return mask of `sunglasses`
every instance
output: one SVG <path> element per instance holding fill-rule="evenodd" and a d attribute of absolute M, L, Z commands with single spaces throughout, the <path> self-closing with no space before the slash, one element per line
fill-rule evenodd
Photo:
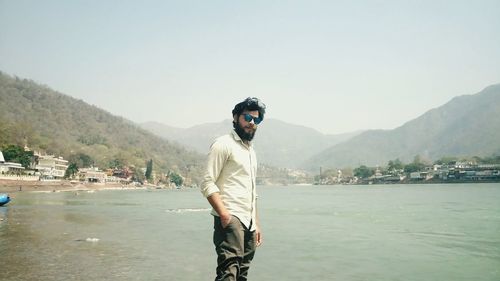
<path fill-rule="evenodd" d="M 262 120 L 260 117 L 254 117 L 251 115 L 247 113 L 245 113 L 244 115 L 243 113 L 244 120 L 247 122 L 251 122 L 253 120 L 256 125 L 260 124 Z"/>

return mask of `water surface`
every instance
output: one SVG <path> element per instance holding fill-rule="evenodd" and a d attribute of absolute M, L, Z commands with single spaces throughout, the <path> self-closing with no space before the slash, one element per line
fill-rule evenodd
<path fill-rule="evenodd" d="M 451 185 L 322 186 L 278 187 L 259 186 L 259 207 L 265 243 L 259 248 L 250 272 L 250 280 L 266 281 L 277 280 L 340 280 L 344 281 L 365 280 L 434 280 L 438 281 L 475 280 L 500 281 L 500 184 L 457 184 Z M 214 280 L 215 254 L 211 243 L 212 223 L 207 202 L 198 190 L 188 190 L 119 191 L 39 193 L 14 193 L 14 201 L 0 209 L 0 254 L 1 280 L 11 281 L 38 280 Z"/>

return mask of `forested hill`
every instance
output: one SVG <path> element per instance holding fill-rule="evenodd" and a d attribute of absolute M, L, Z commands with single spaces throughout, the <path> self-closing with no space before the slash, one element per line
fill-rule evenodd
<path fill-rule="evenodd" d="M 79 100 L 57 92 L 32 81 L 10 76 L 0 72 L 0 147 L 10 144 L 16 144 L 21 146 L 28 145 L 31 149 L 62 156 L 66 159 L 71 159 L 81 155 L 89 156 L 95 164 L 101 168 L 111 167 L 122 164 L 144 168 L 146 160 L 153 159 L 155 171 L 165 172 L 170 170 L 183 174 L 188 170 L 192 176 L 200 172 L 204 157 L 199 153 L 188 151 L 184 148 L 160 138 L 121 117 L 115 116 L 103 110 Z"/>

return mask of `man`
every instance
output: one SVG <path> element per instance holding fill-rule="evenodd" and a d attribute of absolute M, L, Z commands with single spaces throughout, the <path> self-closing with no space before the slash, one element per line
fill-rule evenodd
<path fill-rule="evenodd" d="M 256 189 L 256 177 L 257 165 L 256 156 L 251 142 L 260 123 L 264 118 L 266 106 L 257 98 L 248 98 L 236 105 L 232 111 L 234 129 L 230 134 L 217 138 L 209 150 L 207 169 L 201 187 L 201 191 L 213 208 L 212 213 L 214 217 L 214 231 L 213 240 L 218 258 L 217 257 L 216 281 L 230 280 L 241 281 L 247 279 L 250 263 L 254 256 L 256 247 L 262 243 L 262 236 L 257 216 L 256 203 L 257 196 Z"/>

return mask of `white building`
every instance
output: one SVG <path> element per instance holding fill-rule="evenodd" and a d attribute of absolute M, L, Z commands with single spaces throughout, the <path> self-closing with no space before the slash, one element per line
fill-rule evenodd
<path fill-rule="evenodd" d="M 23 173 L 25 169 L 21 164 L 17 163 L 10 162 L 6 162 L 4 158 L 3 154 L 0 150 L 0 174 L 12 174 Z"/>
<path fill-rule="evenodd" d="M 38 160 L 35 169 L 40 173 L 42 178 L 51 179 L 64 178 L 65 172 L 68 167 L 68 161 L 63 159 L 62 157 L 56 157 L 52 155 L 38 155 Z"/>
<path fill-rule="evenodd" d="M 80 179 L 84 179 L 86 183 L 87 182 L 105 183 L 107 180 L 107 176 L 105 172 L 101 171 L 96 167 L 91 167 L 93 168 L 83 168 L 79 170 Z"/>

